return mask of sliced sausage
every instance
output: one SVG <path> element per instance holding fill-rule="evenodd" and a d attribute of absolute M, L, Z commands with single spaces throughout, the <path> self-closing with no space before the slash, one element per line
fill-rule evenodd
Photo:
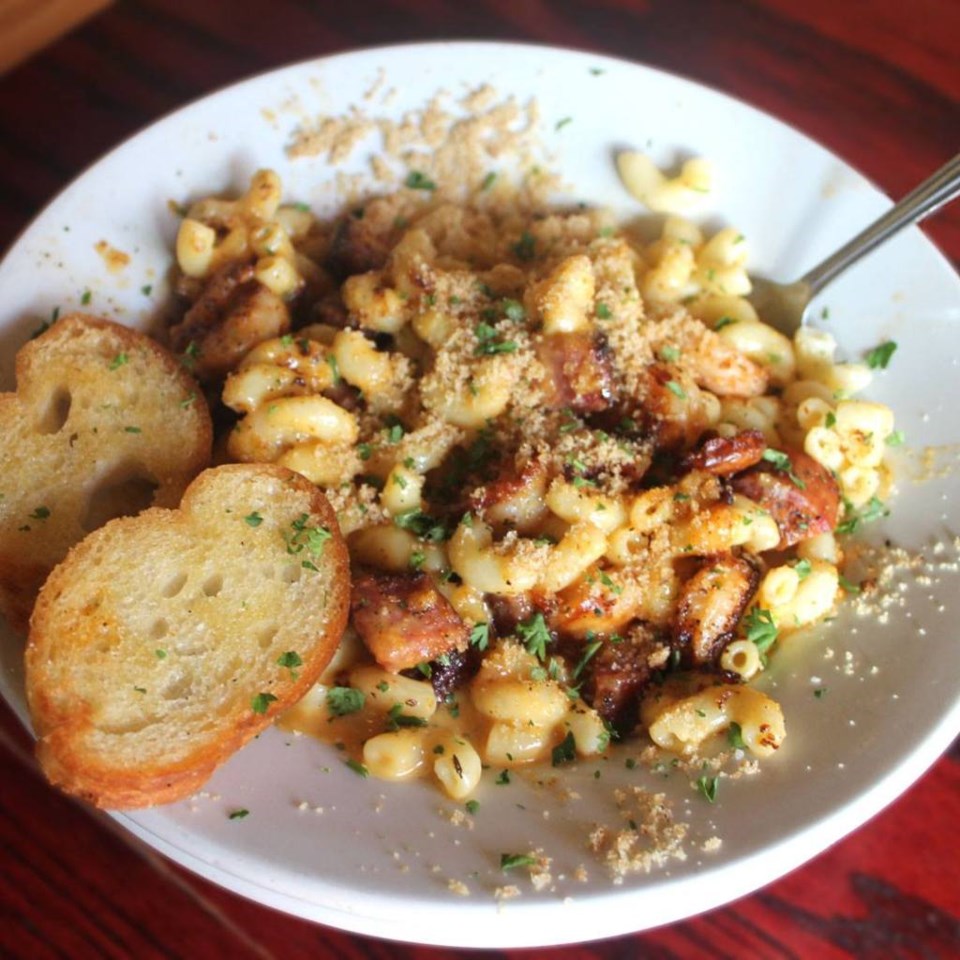
<path fill-rule="evenodd" d="M 537 353 L 548 374 L 548 406 L 553 409 L 568 408 L 579 413 L 591 413 L 605 410 L 612 404 L 615 392 L 612 362 L 605 338 L 586 332 L 545 335 L 538 344 Z"/>
<path fill-rule="evenodd" d="M 713 663 L 734 634 L 741 616 L 757 589 L 759 578 L 758 570 L 745 559 L 728 554 L 714 558 L 682 585 L 678 602 L 677 615 L 673 630 L 673 644 L 681 653 L 683 662 L 691 666 L 703 666 Z"/>
<path fill-rule="evenodd" d="M 840 501 L 838 484 L 830 472 L 807 454 L 796 450 L 784 449 L 784 459 L 772 462 L 765 460 L 732 479 L 732 484 L 735 491 L 753 500 L 770 513 L 777 523 L 781 534 L 779 548 L 783 549 L 807 538 L 832 531 L 838 520 Z"/>
<path fill-rule="evenodd" d="M 436 660 L 445 654 L 465 650 L 469 643 L 469 629 L 450 604 L 437 590 L 425 574 L 394 574 L 368 570 L 358 574 L 353 581 L 351 604 L 353 626 L 379 665 L 390 672 L 397 672 Z"/>
<path fill-rule="evenodd" d="M 635 624 L 618 643 L 607 639 L 585 666 L 586 678 L 581 689 L 584 700 L 621 733 L 627 733 L 635 726 L 638 718 L 640 696 L 656 671 L 664 666 L 669 658 L 669 646 L 653 629 L 644 624 Z"/>
<path fill-rule="evenodd" d="M 745 471 L 761 461 L 767 445 L 766 439 L 760 430 L 741 430 L 732 437 L 711 437 L 703 441 L 697 448 L 686 455 L 679 466 L 684 473 L 694 470 L 706 471 L 717 476 L 727 476 Z"/>

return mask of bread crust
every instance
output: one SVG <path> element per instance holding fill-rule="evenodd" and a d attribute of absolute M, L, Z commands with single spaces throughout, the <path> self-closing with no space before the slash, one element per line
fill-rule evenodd
<path fill-rule="evenodd" d="M 32 615 L 26 655 L 26 693 L 38 741 L 36 754 L 50 783 L 101 808 L 126 809 L 171 802 L 194 793 L 217 767 L 308 691 L 332 658 L 347 623 L 350 591 L 349 556 L 332 508 L 322 492 L 300 475 L 279 466 L 232 464 L 206 470 L 188 487 L 179 510 L 152 508 L 136 516 L 113 520 L 75 546 L 45 582 Z M 234 661 L 233 676 L 209 684 L 207 676 L 191 678 L 198 691 L 168 703 L 155 692 L 188 669 L 196 652 L 178 653 L 197 631 L 209 635 L 204 670 L 220 670 L 225 659 Z M 281 567 L 280 579 L 263 588 L 281 607 L 236 613 L 232 582 L 245 577 L 256 587 L 256 568 Z M 237 630 L 239 624 L 288 614 L 294 623 L 282 625 L 274 644 L 266 646 L 252 629 Z M 210 597 L 208 572 L 192 565 L 191 542 L 219 562 L 223 585 Z M 185 630 L 158 640 L 140 623 L 145 607 Z M 163 577 L 153 573 L 169 567 L 189 573 L 177 596 L 164 597 Z M 324 540 L 319 554 L 301 552 L 298 531 L 323 528 Z M 141 594 L 132 597 L 122 581 L 127 560 L 145 573 Z M 130 662 L 140 660 L 144 685 L 142 700 L 130 696 Z M 290 649 L 298 653 L 295 668 L 277 663 Z M 162 643 L 166 647 L 162 661 L 143 657 Z M 250 703 L 265 692 L 271 697 L 258 712 Z"/>
<path fill-rule="evenodd" d="M 103 508 L 128 500 L 119 512 L 135 512 L 142 506 L 174 506 L 191 480 L 211 461 L 212 425 L 206 402 L 197 384 L 171 353 L 143 333 L 105 319 L 77 313 L 64 316 L 46 332 L 22 346 L 16 357 L 16 392 L 0 393 L 0 468 L 4 495 L 0 503 L 0 610 L 17 632 L 24 632 L 40 584 L 73 544 L 99 523 L 96 497 L 103 492 Z"/>

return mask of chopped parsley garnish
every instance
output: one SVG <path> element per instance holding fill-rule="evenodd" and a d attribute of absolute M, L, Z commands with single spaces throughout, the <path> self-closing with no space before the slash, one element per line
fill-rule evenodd
<path fill-rule="evenodd" d="M 495 783 L 498 785 L 509 785 L 511 781 L 510 778 L 509 770 L 503 769 L 500 773 L 496 779 Z"/>
<path fill-rule="evenodd" d="M 478 341 L 475 353 L 479 355 L 511 354 L 516 352 L 518 348 L 517 342 L 510 340 L 499 340 L 496 328 L 488 323 L 480 321 L 473 330 Z"/>
<path fill-rule="evenodd" d="M 607 304 L 602 302 L 597 304 L 596 311 L 596 316 L 602 320 L 609 320 L 612 316 L 612 312 Z"/>
<path fill-rule="evenodd" d="M 552 751 L 552 766 L 556 767 L 574 761 L 576 756 L 575 741 L 571 730 L 561 743 L 554 747 Z"/>
<path fill-rule="evenodd" d="M 279 656 L 276 662 L 280 667 L 290 669 L 296 679 L 295 669 L 303 664 L 301 656 L 295 651 L 286 651 Z"/>
<path fill-rule="evenodd" d="M 160 660 L 167 658 L 167 651 L 159 648 L 155 650 L 155 656 Z"/>
<path fill-rule="evenodd" d="M 489 190 L 493 185 L 497 178 L 497 172 L 491 171 L 486 174 L 479 189 L 484 192 Z"/>
<path fill-rule="evenodd" d="M 711 777 L 703 775 L 697 779 L 696 784 L 698 790 L 705 799 L 710 803 L 714 803 L 717 796 L 718 780 L 717 776 Z"/>
<path fill-rule="evenodd" d="M 756 645 L 761 656 L 765 655 L 776 640 L 778 635 L 778 630 L 770 610 L 754 607 L 749 611 L 744 620 L 746 639 L 752 642 Z"/>
<path fill-rule="evenodd" d="M 271 693 L 261 692 L 252 697 L 251 706 L 254 713 L 260 714 L 264 714 L 268 711 L 269 704 L 276 701 L 277 697 Z"/>
<path fill-rule="evenodd" d="M 86 289 L 81 296 L 80 303 L 85 306 L 90 304 L 92 297 L 92 292 L 88 289 Z"/>
<path fill-rule="evenodd" d="M 291 522 L 292 533 L 284 533 L 284 538 L 287 545 L 287 552 L 292 555 L 300 555 L 305 549 L 313 558 L 318 558 L 322 554 L 326 541 L 332 537 L 331 532 L 321 525 L 307 526 L 309 516 L 306 512 Z M 314 570 L 318 569 L 308 561 L 304 561 L 303 566 Z"/>
<path fill-rule="evenodd" d="M 420 171 L 412 170 L 408 175 L 405 181 L 405 186 L 411 189 L 426 190 L 432 190 L 436 189 L 436 183 Z"/>
<path fill-rule="evenodd" d="M 523 641 L 528 652 L 535 655 L 541 662 L 546 660 L 546 646 L 552 640 L 542 612 L 537 612 L 533 616 L 517 625 L 516 632 L 519 638 Z"/>
<path fill-rule="evenodd" d="M 327 691 L 326 700 L 329 711 L 335 716 L 342 716 L 359 711 L 363 707 L 365 700 L 365 694 L 360 690 L 352 687 L 334 686 Z"/>
<path fill-rule="evenodd" d="M 359 443 L 356 448 L 359 458 L 363 461 L 368 461 L 372 453 L 372 446 L 368 443 Z"/>
<path fill-rule="evenodd" d="M 415 571 L 420 571 L 426 561 L 426 554 L 420 550 L 416 550 L 411 553 L 409 559 L 409 567 Z"/>
<path fill-rule="evenodd" d="M 444 524 L 440 521 L 419 510 L 415 509 L 397 514 L 393 517 L 393 521 L 396 526 L 412 533 L 421 539 L 433 542 L 441 542 L 447 538 L 448 532 Z"/>
<path fill-rule="evenodd" d="M 559 131 L 564 127 L 572 122 L 572 117 L 568 116 L 563 118 L 556 122 L 555 127 L 555 131 Z"/>
<path fill-rule="evenodd" d="M 886 369 L 898 345 L 895 341 L 885 341 L 869 351 L 866 356 L 866 360 L 867 366 L 871 369 Z"/>
<path fill-rule="evenodd" d="M 857 584 L 853 583 L 841 574 L 839 577 L 839 586 L 847 593 L 853 595 L 859 594 L 861 591 L 861 587 Z"/>
<path fill-rule="evenodd" d="M 387 726 L 389 731 L 394 731 L 404 727 L 422 727 L 427 726 L 428 722 L 425 718 L 406 714 L 403 713 L 403 703 L 396 703 L 390 709 L 388 713 L 388 721 Z"/>
<path fill-rule="evenodd" d="M 141 694 L 146 694 L 147 691 L 146 688 L 138 686 L 134 686 L 133 688 L 135 692 L 137 692 Z"/>
<path fill-rule="evenodd" d="M 890 512 L 883 502 L 874 496 L 859 510 L 848 500 L 844 501 L 845 508 L 844 519 L 836 526 L 836 532 L 842 534 L 853 533 L 861 524 L 875 521 L 888 516 Z"/>
<path fill-rule="evenodd" d="M 677 362 L 680 357 L 680 349 L 674 346 L 667 345 L 660 348 L 659 352 L 660 358 L 666 362 L 673 363 Z"/>
<path fill-rule="evenodd" d="M 802 580 L 809 576 L 812 570 L 812 565 L 810 559 L 800 559 L 793 567 L 797 574 L 799 579 Z"/>
<path fill-rule="evenodd" d="M 489 625 L 486 621 L 474 625 L 470 631 L 469 640 L 471 645 L 477 647 L 481 652 L 487 648 L 489 641 Z"/>
<path fill-rule="evenodd" d="M 258 527 L 263 521 L 263 517 L 256 511 L 254 511 L 244 517 L 244 521 L 251 527 Z"/>
<path fill-rule="evenodd" d="M 124 428 L 124 432 L 131 434 L 138 434 L 142 433 L 141 427 L 129 425 Z"/>
<path fill-rule="evenodd" d="M 466 802 L 465 808 L 470 815 L 475 815 L 479 809 L 480 805 L 477 800 L 472 799 Z"/>
<path fill-rule="evenodd" d="M 607 573 L 601 572 L 599 576 L 601 584 L 608 588 L 613 594 L 620 596 L 623 592 L 623 587 L 615 582 Z"/>
<path fill-rule="evenodd" d="M 229 820 L 237 820 L 245 818 L 249 815 L 250 811 L 245 808 L 241 808 L 231 811 L 228 815 Z"/>
<path fill-rule="evenodd" d="M 124 352 L 119 352 L 110 363 L 109 368 L 111 371 L 115 370 L 129 362 L 129 356 Z"/>
<path fill-rule="evenodd" d="M 823 687 L 819 687 L 821 688 L 817 688 L 813 691 L 814 697 L 821 700 L 827 691 L 827 688 Z"/>
<path fill-rule="evenodd" d="M 895 430 L 886 437 L 885 444 L 891 447 L 895 447 L 903 445 L 905 441 L 905 435 L 903 431 L 899 430 Z"/>
<path fill-rule="evenodd" d="M 732 325 L 738 321 L 734 318 L 726 315 L 719 318 L 714 326 L 714 331 L 718 331 L 729 325 Z"/>
<path fill-rule="evenodd" d="M 507 871 L 520 867 L 536 865 L 538 861 L 536 857 L 526 854 L 512 854 L 502 853 L 500 860 L 500 870 Z"/>
<path fill-rule="evenodd" d="M 50 517 L 51 511 L 47 506 L 37 506 L 33 512 L 28 515 L 29 519 L 38 520 L 44 520 Z"/>
<path fill-rule="evenodd" d="M 526 262 L 531 261 L 535 256 L 535 238 L 528 231 L 524 231 L 521 235 L 520 239 L 512 246 L 512 250 L 519 260 Z"/>
<path fill-rule="evenodd" d="M 504 298 L 502 305 L 504 316 L 513 321 L 519 322 L 525 319 L 526 315 L 526 310 L 521 302 L 510 298 Z"/>
<path fill-rule="evenodd" d="M 799 489 L 805 489 L 806 485 L 804 481 L 795 474 L 793 470 L 793 464 L 788 454 L 773 448 L 766 448 L 761 456 L 763 460 L 771 463 L 777 471 L 786 473 L 793 484 Z"/>
<path fill-rule="evenodd" d="M 392 423 L 387 429 L 387 436 L 388 442 L 395 444 L 400 442 L 404 435 L 405 431 L 403 425 L 399 423 Z"/>
<path fill-rule="evenodd" d="M 574 680 L 578 679 L 585 667 L 592 657 L 596 654 L 603 644 L 603 640 L 595 640 L 586 644 L 580 658 L 574 669 L 572 676 Z"/>
<path fill-rule="evenodd" d="M 667 389 L 676 396 L 681 399 L 686 399 L 687 395 L 680 384 L 673 380 L 669 380 L 666 384 Z"/>
<path fill-rule="evenodd" d="M 369 776 L 369 771 L 363 764 L 352 758 L 350 758 L 345 761 L 345 765 L 360 776 L 365 778 Z"/>
<path fill-rule="evenodd" d="M 338 386 L 342 380 L 337 360 L 335 354 L 328 354 L 326 360 L 331 370 L 333 385 Z"/>
<path fill-rule="evenodd" d="M 736 722 L 731 722 L 727 732 L 727 739 L 730 746 L 736 749 L 746 749 L 746 744 L 742 736 L 742 729 L 740 724 Z"/>

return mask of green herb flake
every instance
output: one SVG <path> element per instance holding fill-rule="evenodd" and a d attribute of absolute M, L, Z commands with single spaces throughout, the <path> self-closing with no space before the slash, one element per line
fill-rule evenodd
<path fill-rule="evenodd" d="M 264 714 L 268 711 L 269 704 L 276 701 L 277 697 L 270 693 L 264 692 L 260 692 L 253 697 L 251 703 L 251 708 L 255 714 Z"/>
<path fill-rule="evenodd" d="M 37 506 L 33 512 L 28 515 L 29 519 L 36 520 L 45 520 L 49 518 L 51 514 L 51 510 L 45 506 Z"/>
<path fill-rule="evenodd" d="M 515 322 L 520 322 L 524 320 L 526 316 L 526 311 L 522 303 L 514 299 L 505 298 L 502 302 L 504 316 Z"/>
<path fill-rule="evenodd" d="M 243 518 L 246 524 L 251 527 L 255 528 L 261 525 L 263 521 L 263 517 L 256 511 L 254 511 Z"/>
<path fill-rule="evenodd" d="M 824 687 L 814 689 L 813 693 L 814 697 L 818 699 L 822 699 L 825 695 L 828 689 Z"/>
<path fill-rule="evenodd" d="M 528 854 L 512 854 L 502 853 L 500 859 L 500 869 L 505 872 L 511 870 L 522 867 L 527 867 L 536 865 L 538 861 L 536 857 Z"/>
<path fill-rule="evenodd" d="M 496 328 L 488 323 L 480 322 L 475 326 L 474 331 L 478 343 L 475 349 L 475 355 L 482 355 L 511 354 L 516 352 L 518 348 L 517 342 L 510 340 L 499 340 Z"/>
<path fill-rule="evenodd" d="M 714 326 L 714 331 L 718 331 L 737 322 L 736 319 L 726 315 L 719 318 Z"/>
<path fill-rule="evenodd" d="M 810 559 L 800 559 L 793 567 L 801 581 L 805 579 L 812 572 L 812 565 Z"/>
<path fill-rule="evenodd" d="M 596 316 L 602 320 L 609 320 L 612 316 L 612 312 L 609 306 L 605 303 L 602 302 L 597 304 L 596 309 Z"/>
<path fill-rule="evenodd" d="M 126 364 L 129 362 L 129 357 L 124 351 L 116 355 L 109 365 L 109 370 L 113 371 Z"/>
<path fill-rule="evenodd" d="M 388 719 L 387 728 L 391 731 L 395 731 L 401 728 L 424 727 L 428 725 L 428 721 L 424 718 L 403 713 L 404 704 L 400 703 L 395 703 L 388 712 Z"/>
<path fill-rule="evenodd" d="M 534 259 L 535 255 L 535 246 L 536 242 L 534 236 L 525 230 L 521 235 L 520 239 L 513 245 L 511 249 L 518 259 L 524 262 L 528 262 Z"/>
<path fill-rule="evenodd" d="M 703 797 L 710 803 L 714 803 L 717 797 L 718 779 L 716 776 L 710 777 L 703 775 L 697 779 L 696 784 L 698 790 Z"/>
<path fill-rule="evenodd" d="M 529 619 L 518 624 L 516 628 L 517 636 L 523 641 L 528 652 L 535 655 L 541 662 L 546 660 L 546 649 L 551 640 L 551 637 L 542 613 L 538 611 Z"/>
<path fill-rule="evenodd" d="M 330 713 L 336 716 L 344 716 L 359 711 L 364 706 L 365 695 L 361 690 L 346 686 L 333 686 L 326 693 L 326 703 Z"/>
<path fill-rule="evenodd" d="M 588 663 L 603 645 L 603 640 L 594 640 L 585 646 L 580 658 L 575 667 L 572 675 L 574 680 L 578 679 Z"/>
<path fill-rule="evenodd" d="M 572 122 L 572 117 L 568 116 L 563 118 L 556 122 L 555 126 L 555 130 L 559 131 Z"/>
<path fill-rule="evenodd" d="M 495 785 L 509 785 L 511 781 L 509 770 L 503 769 L 498 776 L 495 781 Z"/>
<path fill-rule="evenodd" d="M 824 424 L 827 428 L 833 428 L 836 424 L 837 420 L 836 415 L 833 410 L 828 412 L 825 417 Z"/>
<path fill-rule="evenodd" d="M 668 345 L 661 347 L 659 354 L 661 359 L 669 363 L 675 363 L 679 360 L 681 353 L 678 347 Z"/>
<path fill-rule="evenodd" d="M 295 651 L 286 651 L 279 656 L 276 662 L 279 666 L 293 671 L 297 668 L 302 666 L 303 662 L 301 656 Z"/>
<path fill-rule="evenodd" d="M 395 444 L 400 442 L 404 435 L 405 431 L 401 423 L 393 423 L 387 430 L 387 438 L 388 442 Z"/>
<path fill-rule="evenodd" d="M 779 632 L 770 610 L 753 607 L 744 618 L 746 639 L 754 643 L 761 655 L 765 655 L 776 640 Z"/>
<path fill-rule="evenodd" d="M 491 171 L 486 174 L 481 184 L 480 189 L 483 192 L 490 190 L 497 178 L 497 172 Z"/>
<path fill-rule="evenodd" d="M 133 688 L 135 692 L 137 692 L 141 694 L 146 694 L 147 692 L 146 688 L 138 686 L 134 686 Z"/>
<path fill-rule="evenodd" d="M 352 758 L 350 758 L 345 761 L 345 765 L 355 773 L 364 778 L 369 777 L 369 772 L 365 765 Z"/>
<path fill-rule="evenodd" d="M 742 736 L 742 729 L 740 724 L 736 722 L 731 722 L 727 731 L 727 738 L 729 745 L 735 749 L 746 749 L 746 744 Z"/>
<path fill-rule="evenodd" d="M 471 645 L 476 647 L 481 651 L 486 650 L 489 643 L 489 623 L 485 622 L 481 622 L 474 625 L 471 629 L 469 637 L 469 641 Z"/>
<path fill-rule="evenodd" d="M 436 189 L 436 183 L 420 171 L 412 170 L 408 175 L 405 181 L 405 186 L 411 189 L 430 191 Z"/>
<path fill-rule="evenodd" d="M 129 425 L 124 428 L 124 432 L 131 434 L 138 434 L 142 433 L 142 429 L 137 426 Z"/>
<path fill-rule="evenodd" d="M 761 456 L 763 460 L 772 464 L 776 470 L 785 473 L 794 485 L 799 489 L 805 489 L 806 485 L 804 481 L 793 472 L 793 463 L 789 455 L 782 451 L 771 448 L 766 448 Z"/>
<path fill-rule="evenodd" d="M 338 363 L 335 354 L 327 354 L 326 361 L 331 370 L 333 386 L 338 386 L 342 382 L 342 378 L 339 369 Z"/>
<path fill-rule="evenodd" d="M 472 799 L 466 802 L 465 807 L 466 811 L 470 814 L 475 816 L 481 806 L 477 800 Z"/>
<path fill-rule="evenodd" d="M 887 446 L 894 447 L 902 446 L 905 441 L 905 435 L 903 431 L 899 430 L 895 430 L 884 439 Z"/>
<path fill-rule="evenodd" d="M 669 380 L 666 384 L 668 390 L 680 399 L 686 399 L 687 396 L 680 384 L 673 380 Z"/>
<path fill-rule="evenodd" d="M 80 299 L 80 303 L 85 306 L 90 304 L 92 297 L 92 292 L 87 288 L 82 294 Z"/>
<path fill-rule="evenodd" d="M 891 340 L 883 342 L 869 351 L 865 357 L 867 365 L 870 369 L 886 369 L 890 361 L 898 346 L 896 342 Z"/>
<path fill-rule="evenodd" d="M 154 651 L 157 659 L 160 660 L 166 659 L 168 655 L 166 650 L 158 648 Z"/>
<path fill-rule="evenodd" d="M 230 812 L 228 815 L 228 820 L 239 820 L 248 817 L 250 812 L 247 808 L 239 808 Z"/>
<path fill-rule="evenodd" d="M 442 522 L 417 509 L 400 512 L 392 518 L 395 525 L 416 535 L 419 539 L 434 542 L 441 542 L 447 538 L 447 530 Z"/>
<path fill-rule="evenodd" d="M 852 505 L 849 500 L 844 501 L 845 508 L 844 519 L 836 526 L 836 532 L 840 534 L 847 534 L 855 532 L 861 524 L 872 522 L 889 516 L 890 511 L 883 502 L 874 496 L 859 510 Z"/>
<path fill-rule="evenodd" d="M 853 583 L 841 574 L 839 577 L 839 585 L 847 594 L 854 595 L 861 593 L 861 589 L 860 585 Z"/>

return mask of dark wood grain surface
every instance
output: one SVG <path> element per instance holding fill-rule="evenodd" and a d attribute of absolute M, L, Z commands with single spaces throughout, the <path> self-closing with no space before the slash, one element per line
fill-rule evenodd
<path fill-rule="evenodd" d="M 779 116 L 836 151 L 894 197 L 902 194 L 960 148 L 960 3 L 950 0 L 668 0 L 354 0 L 348 4 L 299 0 L 144 0 L 119 3 L 0 80 L 0 249 L 6 248 L 37 211 L 71 178 L 123 138 L 172 109 L 226 84 L 287 62 L 365 45 L 438 38 L 518 39 L 574 46 L 643 61 L 719 88 Z M 0 956 L 20 958 L 331 958 L 350 957 L 453 958 L 459 952 L 393 945 L 320 927 L 252 904 L 184 872 L 46 787 L 33 768 L 29 742 L 5 708 L 0 714 Z M 684 922 L 619 940 L 554 950 L 484 952 L 482 957 L 581 958 L 951 958 L 960 956 L 960 754 L 955 750 L 879 817 L 807 865 L 743 901 Z M 925 230 L 956 264 L 960 258 L 960 204 L 931 220 Z"/>

